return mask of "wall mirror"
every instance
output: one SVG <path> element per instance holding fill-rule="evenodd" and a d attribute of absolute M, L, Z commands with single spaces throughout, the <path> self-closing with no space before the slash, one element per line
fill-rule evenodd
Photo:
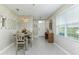
<path fill-rule="evenodd" d="M 2 16 L 0 16 L 0 28 L 3 29 L 1 28 L 5 27 L 5 25 L 6 17 Z"/>
<path fill-rule="evenodd" d="M 50 20 L 49 25 L 49 29 L 52 30 L 52 20 Z"/>

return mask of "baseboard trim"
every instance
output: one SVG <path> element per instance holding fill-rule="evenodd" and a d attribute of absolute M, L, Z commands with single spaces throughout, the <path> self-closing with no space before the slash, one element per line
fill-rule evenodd
<path fill-rule="evenodd" d="M 62 47 L 56 43 L 54 43 L 55 45 L 65 53 L 68 55 L 71 55 L 71 53 L 70 53 Z"/>
<path fill-rule="evenodd" d="M 11 43 L 11 44 L 7 46 L 7 47 L 0 51 L 0 55 L 12 46 L 15 44 L 13 43 Z"/>

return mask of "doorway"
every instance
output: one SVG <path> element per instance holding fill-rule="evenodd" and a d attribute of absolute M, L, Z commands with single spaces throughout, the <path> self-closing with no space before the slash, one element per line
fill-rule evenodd
<path fill-rule="evenodd" d="M 38 37 L 44 36 L 45 32 L 45 20 L 39 20 L 38 23 Z"/>

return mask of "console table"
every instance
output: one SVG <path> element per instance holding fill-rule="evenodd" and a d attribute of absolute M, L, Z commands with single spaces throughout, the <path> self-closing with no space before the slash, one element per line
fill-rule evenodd
<path fill-rule="evenodd" d="M 45 38 L 48 42 L 49 43 L 53 43 L 54 41 L 54 34 L 53 33 L 45 32 Z"/>

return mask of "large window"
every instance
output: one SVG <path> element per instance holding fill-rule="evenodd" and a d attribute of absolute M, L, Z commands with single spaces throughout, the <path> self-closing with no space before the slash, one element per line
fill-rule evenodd
<path fill-rule="evenodd" d="M 74 39 L 79 40 L 79 5 L 76 5 L 74 6 L 61 14 L 56 17 L 56 33 L 59 35 L 67 37 L 76 38 Z"/>
<path fill-rule="evenodd" d="M 76 38 L 78 41 L 79 37 L 79 26 L 76 25 L 79 25 L 79 24 L 75 24 L 77 23 L 69 25 L 68 24 L 67 31 L 67 36 L 70 37 Z"/>
<path fill-rule="evenodd" d="M 56 19 L 56 24 L 57 28 L 56 26 L 57 32 L 55 32 L 59 35 L 65 36 L 65 20 L 63 20 L 64 18 L 62 14 L 62 16 L 60 15 L 56 18 L 57 20 Z"/>
<path fill-rule="evenodd" d="M 65 29 L 64 26 L 60 25 L 62 26 L 58 26 L 58 34 L 64 36 L 66 34 L 64 33 Z"/>

